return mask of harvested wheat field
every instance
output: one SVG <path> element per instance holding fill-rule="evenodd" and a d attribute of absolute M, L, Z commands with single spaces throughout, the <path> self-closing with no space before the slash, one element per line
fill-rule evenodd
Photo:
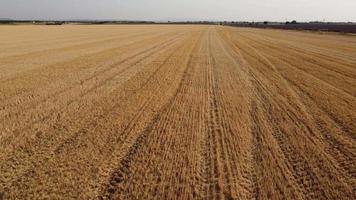
<path fill-rule="evenodd" d="M 62 26 L 0 26 L 0 199 L 356 199 L 356 37 L 351 35 L 325 34 L 292 31 L 268 30 L 201 25 L 107 25 L 97 26 L 66 25 Z"/>

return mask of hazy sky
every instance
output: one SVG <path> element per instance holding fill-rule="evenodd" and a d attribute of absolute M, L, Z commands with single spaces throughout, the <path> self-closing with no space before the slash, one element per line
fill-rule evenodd
<path fill-rule="evenodd" d="M 321 20 L 332 21 L 352 21 L 356 22 L 356 0 L 0 0 L 0 18 L 25 19 L 93 19 L 142 20 L 234 20 L 239 21 L 244 20 L 253 21 L 271 20 L 282 21 L 295 19 L 299 21 Z"/>

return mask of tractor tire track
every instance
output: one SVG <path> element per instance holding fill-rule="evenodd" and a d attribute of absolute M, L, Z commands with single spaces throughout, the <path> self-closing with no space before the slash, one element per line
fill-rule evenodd
<path fill-rule="evenodd" d="M 182 90 L 185 83 L 188 80 L 187 77 L 191 68 L 191 56 L 187 63 L 184 71 L 183 76 L 180 80 L 179 84 L 173 95 L 161 109 L 156 114 L 151 121 L 139 135 L 134 139 L 133 144 L 129 146 L 127 150 L 121 150 L 121 155 L 124 155 L 120 160 L 118 165 L 111 174 L 108 183 L 103 186 L 103 192 L 99 195 L 99 199 L 112 199 L 117 195 L 121 194 L 119 185 L 124 182 L 126 176 L 130 171 L 130 167 L 134 161 L 134 157 L 137 157 L 138 152 L 147 150 L 149 143 L 148 138 L 156 128 L 160 120 L 164 118 L 164 113 L 169 113 L 177 97 Z M 198 43 L 196 41 L 195 47 Z M 191 50 L 193 51 L 196 47 Z"/>

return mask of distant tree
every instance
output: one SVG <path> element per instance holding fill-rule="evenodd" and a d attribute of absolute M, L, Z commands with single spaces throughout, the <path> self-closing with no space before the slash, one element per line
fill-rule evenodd
<path fill-rule="evenodd" d="M 297 22 L 298 21 L 294 20 L 290 23 L 293 24 L 297 24 Z"/>
<path fill-rule="evenodd" d="M 268 21 L 264 21 L 263 24 L 266 24 L 264 25 L 268 24 Z"/>

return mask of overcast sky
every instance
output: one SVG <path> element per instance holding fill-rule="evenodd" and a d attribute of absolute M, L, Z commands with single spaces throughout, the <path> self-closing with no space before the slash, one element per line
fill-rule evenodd
<path fill-rule="evenodd" d="M 320 20 L 333 21 L 352 21 L 356 22 L 356 0 L 0 0 L 0 18 L 25 19 L 49 19 L 56 20 L 71 19 L 104 19 L 127 20 L 205 20 L 264 21 L 262 20 L 277 21 L 295 20 L 302 21 Z"/>

